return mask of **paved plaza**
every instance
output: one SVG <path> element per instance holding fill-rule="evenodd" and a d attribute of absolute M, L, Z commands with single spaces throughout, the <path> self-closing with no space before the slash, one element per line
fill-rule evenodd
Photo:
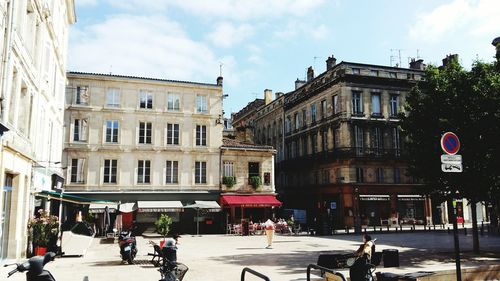
<path fill-rule="evenodd" d="M 241 269 L 249 267 L 265 274 L 273 280 L 306 280 L 306 268 L 309 263 L 316 263 L 319 254 L 337 252 L 353 252 L 361 242 L 361 236 L 352 234 L 323 237 L 313 236 L 276 235 L 271 249 L 267 249 L 265 236 L 206 235 L 200 236 L 183 235 L 180 241 L 178 259 L 190 268 L 184 280 L 202 281 L 219 280 L 240 280 Z M 159 280 L 160 275 L 146 254 L 154 249 L 148 244 L 149 238 L 138 237 L 139 254 L 134 265 L 123 264 L 120 259 L 118 245 L 107 243 L 99 238 L 95 238 L 85 257 L 65 257 L 57 259 L 46 266 L 58 281 L 74 281 L 83 280 L 84 276 L 88 276 L 90 281 Z M 384 268 L 380 266 L 376 271 L 400 273 L 449 269 L 455 269 L 453 250 L 453 235 L 444 232 L 430 233 L 411 233 L 373 234 L 377 240 L 377 251 L 388 249 L 399 249 L 401 267 L 397 268 Z M 472 237 L 461 235 L 460 242 L 464 258 L 461 266 L 466 267 L 500 263 L 500 236 L 480 237 L 482 253 L 479 257 L 472 255 Z M 25 280 L 25 275 L 17 274 L 8 279 L 13 281 Z M 1 281 L 6 276 L 7 268 L 1 268 Z M 257 280 L 255 277 L 246 280 Z M 158 242 L 158 238 L 150 240 Z"/>

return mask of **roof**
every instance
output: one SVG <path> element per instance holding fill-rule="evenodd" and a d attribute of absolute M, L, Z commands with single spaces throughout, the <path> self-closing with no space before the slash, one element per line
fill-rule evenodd
<path fill-rule="evenodd" d="M 263 150 L 267 151 L 270 150 L 274 150 L 274 147 L 265 145 L 260 145 L 244 142 L 240 142 L 232 139 L 228 139 L 224 138 L 222 148 L 239 148 L 244 149 Z"/>
<path fill-rule="evenodd" d="M 214 86 L 218 87 L 221 85 L 206 83 L 196 82 L 186 81 L 174 80 L 155 78 L 148 77 L 134 76 L 125 75 L 111 74 L 96 73 L 82 72 L 70 71 L 66 73 L 68 74 L 66 75 L 73 75 L 94 76 L 99 77 L 120 78 L 135 79 L 151 81 L 162 82 L 180 83 L 187 84 L 201 85 L 208 86 Z"/>

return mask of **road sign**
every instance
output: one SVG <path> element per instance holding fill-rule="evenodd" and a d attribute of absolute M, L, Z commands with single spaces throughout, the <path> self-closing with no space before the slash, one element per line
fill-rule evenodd
<path fill-rule="evenodd" d="M 442 147 L 443 151 L 450 155 L 454 155 L 455 154 L 459 151 L 460 147 L 460 142 L 458 138 L 454 133 L 450 132 L 446 132 L 442 137 L 440 142 Z"/>
<path fill-rule="evenodd" d="M 462 164 L 443 163 L 442 163 L 441 167 L 443 172 L 454 172 L 459 173 L 463 171 Z"/>
<path fill-rule="evenodd" d="M 330 203 L 330 209 L 336 209 L 337 207 L 337 203 L 334 201 Z"/>
<path fill-rule="evenodd" d="M 461 164 L 462 162 L 462 156 L 457 154 L 454 155 L 444 154 L 442 155 L 441 156 L 441 162 L 444 164 Z"/>

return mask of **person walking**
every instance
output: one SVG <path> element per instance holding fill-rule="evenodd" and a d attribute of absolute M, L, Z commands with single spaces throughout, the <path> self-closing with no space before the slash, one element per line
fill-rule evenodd
<path fill-rule="evenodd" d="M 271 248 L 274 234 L 275 226 L 274 222 L 269 219 L 264 223 L 265 227 L 266 235 L 268 246 L 265 248 Z"/>

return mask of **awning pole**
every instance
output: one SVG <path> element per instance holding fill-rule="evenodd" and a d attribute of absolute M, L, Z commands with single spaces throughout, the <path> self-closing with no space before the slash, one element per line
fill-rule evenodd
<path fill-rule="evenodd" d="M 197 219 L 196 217 L 197 225 L 197 234 L 199 237 L 199 208 L 197 208 Z"/>

